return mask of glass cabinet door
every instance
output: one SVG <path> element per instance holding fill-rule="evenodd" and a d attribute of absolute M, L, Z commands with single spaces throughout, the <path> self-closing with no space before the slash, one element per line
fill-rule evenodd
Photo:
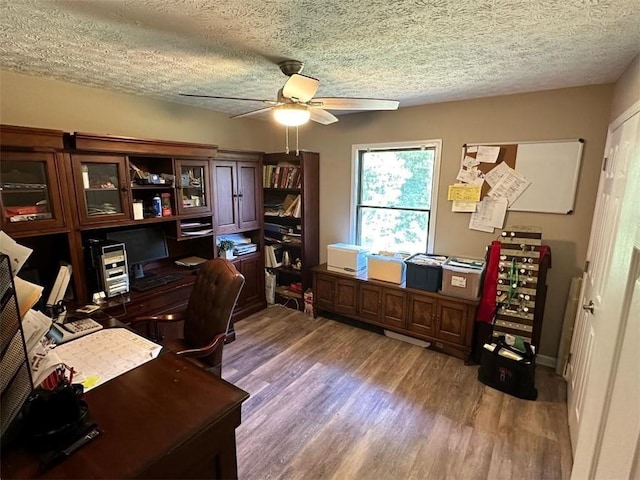
<path fill-rule="evenodd" d="M 76 189 L 79 203 L 80 219 L 82 223 L 93 223 L 126 219 L 130 218 L 126 184 L 125 157 L 74 156 L 74 166 Z"/>
<path fill-rule="evenodd" d="M 2 221 L 3 227 L 10 231 L 36 230 L 64 226 L 64 220 L 61 207 L 62 203 L 56 168 L 56 158 L 54 153 L 34 153 L 2 152 L 0 164 L 0 188 L 2 211 Z"/>
<path fill-rule="evenodd" d="M 176 171 L 178 176 L 176 183 L 179 190 L 179 195 L 177 203 L 179 214 L 202 213 L 211 211 L 209 195 L 209 161 L 188 160 L 176 160 Z"/>

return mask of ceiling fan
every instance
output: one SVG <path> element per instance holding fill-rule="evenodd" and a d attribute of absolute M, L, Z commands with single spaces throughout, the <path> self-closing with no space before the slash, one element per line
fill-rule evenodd
<path fill-rule="evenodd" d="M 294 60 L 289 60 L 278 63 L 280 70 L 289 78 L 278 92 L 276 100 L 230 97 L 180 93 L 179 95 L 188 97 L 222 99 L 261 102 L 269 106 L 234 116 L 230 118 L 246 117 L 266 112 L 273 111 L 275 120 L 286 126 L 299 126 L 310 120 L 325 125 L 337 122 L 338 118 L 326 110 L 394 110 L 398 108 L 399 102 L 394 100 L 371 99 L 363 98 L 314 97 L 319 85 L 319 80 L 300 74 L 304 66 L 302 62 Z"/>

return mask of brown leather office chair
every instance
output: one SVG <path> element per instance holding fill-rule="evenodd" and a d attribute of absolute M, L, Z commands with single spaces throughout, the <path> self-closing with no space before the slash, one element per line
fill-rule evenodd
<path fill-rule="evenodd" d="M 139 317 L 134 322 L 133 326 L 150 323 L 157 335 L 159 324 L 173 322 L 184 321 L 183 338 L 162 341 L 163 346 L 191 360 L 217 375 L 221 376 L 222 352 L 226 334 L 235 305 L 245 280 L 242 274 L 238 272 L 232 263 L 222 258 L 208 260 L 199 271 L 185 311 L 175 314 Z"/>

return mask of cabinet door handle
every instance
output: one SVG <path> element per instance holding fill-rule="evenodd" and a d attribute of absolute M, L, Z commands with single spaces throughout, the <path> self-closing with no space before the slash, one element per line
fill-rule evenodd
<path fill-rule="evenodd" d="M 238 197 L 242 198 L 243 196 L 243 194 L 241 193 L 237 195 Z"/>

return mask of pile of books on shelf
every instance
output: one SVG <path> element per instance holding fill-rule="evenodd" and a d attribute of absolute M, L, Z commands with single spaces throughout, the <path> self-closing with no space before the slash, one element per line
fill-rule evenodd
<path fill-rule="evenodd" d="M 301 172 L 300 167 L 294 165 L 282 164 L 276 165 L 264 165 L 263 170 L 263 188 L 300 188 L 301 182 Z"/>
<path fill-rule="evenodd" d="M 268 222 L 264 224 L 265 236 L 265 240 L 277 243 L 301 243 L 301 225 L 298 225 L 291 227 Z"/>
<path fill-rule="evenodd" d="M 265 216 L 272 216 L 300 218 L 302 205 L 300 195 L 296 195 L 288 194 L 282 201 L 278 200 L 269 200 L 264 202 Z"/>
<path fill-rule="evenodd" d="M 241 234 L 228 234 L 216 237 L 217 246 L 219 247 L 221 241 L 226 240 L 233 242 L 233 255 L 238 256 L 249 254 L 257 251 L 257 244 L 252 243 L 250 238 L 245 237 Z"/>

